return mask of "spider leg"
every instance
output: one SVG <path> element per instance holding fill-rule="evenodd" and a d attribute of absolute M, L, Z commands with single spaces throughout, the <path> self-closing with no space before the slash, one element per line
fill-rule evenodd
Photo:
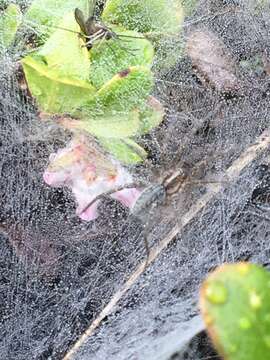
<path fill-rule="evenodd" d="M 146 255 L 144 266 L 144 271 L 145 271 L 149 263 L 150 257 L 150 245 L 148 240 L 148 236 L 150 232 L 150 228 L 152 223 L 153 216 L 150 216 L 155 212 L 156 206 L 156 204 L 154 203 L 150 206 L 149 213 L 148 211 L 149 216 L 146 222 L 146 223 L 143 224 L 143 230 L 142 232 L 145 249 Z"/>
<path fill-rule="evenodd" d="M 104 32 L 102 29 L 98 31 L 98 32 L 91 36 L 85 36 L 85 39 L 87 39 L 86 43 L 83 45 L 81 46 L 86 47 L 90 47 L 93 45 L 95 41 L 99 40 L 99 39 L 104 37 Z"/>
<path fill-rule="evenodd" d="M 138 184 L 133 183 L 129 183 L 131 184 L 128 184 L 121 186 L 115 188 L 107 191 L 97 196 L 91 201 L 87 204 L 85 208 L 83 208 L 83 209 L 80 214 L 81 214 L 89 209 L 95 202 L 108 196 L 122 190 L 130 188 L 134 188 L 138 186 Z"/>
<path fill-rule="evenodd" d="M 105 40 L 106 42 L 105 37 L 102 37 L 100 41 L 95 48 L 96 48 L 97 51 L 104 42 Z"/>
<path fill-rule="evenodd" d="M 85 39 L 89 40 L 94 41 L 97 36 L 100 36 L 101 33 L 103 36 L 104 32 L 103 29 L 101 29 L 99 30 L 93 34 L 91 35 L 84 35 Z"/>
<path fill-rule="evenodd" d="M 117 34 L 117 35 L 120 39 L 121 37 L 126 38 L 137 39 L 141 39 L 146 40 L 146 38 L 144 37 L 134 36 L 121 34 Z"/>
<path fill-rule="evenodd" d="M 121 45 L 121 42 L 130 42 L 128 41 L 124 41 L 124 40 L 119 38 L 119 37 L 116 33 L 112 33 L 114 34 L 112 38 L 113 39 L 118 40 L 118 44 L 119 48 L 123 50 L 128 53 L 129 53 L 134 56 L 136 52 L 137 51 L 140 49 L 130 49 L 125 46 Z"/>
<path fill-rule="evenodd" d="M 120 49 L 121 49 L 130 54 L 133 56 L 135 56 L 136 52 L 136 51 L 140 50 L 137 48 L 129 49 L 129 48 L 125 46 L 119 45 Z M 123 40 L 118 39 L 119 41 L 119 42 Z"/>
<path fill-rule="evenodd" d="M 148 240 L 148 233 L 144 230 L 142 234 L 143 236 L 144 243 L 146 255 L 144 266 L 144 269 L 145 271 L 149 263 L 150 253 L 150 248 Z"/>
<path fill-rule="evenodd" d="M 115 58 L 117 57 L 117 55 L 114 50 L 113 48 L 109 43 L 108 41 L 107 44 L 112 53 Z"/>

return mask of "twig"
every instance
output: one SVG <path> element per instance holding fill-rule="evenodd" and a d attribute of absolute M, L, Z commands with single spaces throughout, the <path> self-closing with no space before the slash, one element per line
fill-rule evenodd
<path fill-rule="evenodd" d="M 150 252 L 148 262 L 149 266 L 167 246 L 190 221 L 194 219 L 199 212 L 224 188 L 223 184 L 213 183 L 208 185 L 206 193 L 182 216 L 180 224 L 175 225 L 163 240 L 155 247 Z M 143 261 L 135 270 L 124 284 L 114 295 L 109 302 L 87 329 L 63 358 L 63 360 L 71 360 L 73 356 L 91 336 L 104 319 L 106 317 L 111 314 L 115 306 L 119 301 L 132 286 L 143 272 L 145 269 L 145 264 Z M 241 154 L 223 174 L 227 181 L 227 184 L 234 181 L 240 174 L 245 167 L 246 167 L 267 149 L 270 145 L 270 130 L 266 130 L 257 140 L 257 141 Z"/>

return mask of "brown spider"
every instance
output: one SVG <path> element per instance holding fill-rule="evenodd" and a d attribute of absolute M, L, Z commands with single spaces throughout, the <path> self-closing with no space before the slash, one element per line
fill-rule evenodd
<path fill-rule="evenodd" d="M 83 213 L 97 201 L 102 199 L 114 193 L 128 188 L 141 187 L 145 187 L 136 202 L 130 210 L 130 217 L 139 220 L 143 226 L 143 237 L 145 245 L 146 255 L 145 268 L 148 264 L 150 249 L 147 237 L 148 235 L 148 226 L 151 222 L 151 217 L 156 208 L 165 204 L 174 194 L 178 193 L 181 188 L 188 184 L 199 184 L 220 183 L 220 181 L 205 181 L 197 180 L 199 181 L 189 180 L 192 176 L 193 172 L 191 174 L 186 171 L 179 169 L 181 170 L 172 171 L 159 183 L 153 184 L 151 185 L 141 182 L 132 183 L 112 189 L 99 195 L 90 202 L 82 211 Z"/>
<path fill-rule="evenodd" d="M 130 210 L 130 216 L 135 219 L 139 220 L 143 225 L 144 229 L 143 234 L 146 252 L 146 265 L 147 267 L 150 252 L 149 245 L 147 238 L 148 228 L 147 228 L 150 221 L 151 216 L 156 207 L 160 206 L 165 204 L 168 198 L 171 198 L 172 195 L 177 193 L 186 182 L 187 184 L 188 175 L 181 170 L 176 171 L 172 172 L 163 179 L 161 183 L 151 184 L 153 185 L 148 185 L 142 182 L 132 183 L 112 189 L 99 195 L 90 202 L 82 211 L 82 213 L 92 206 L 95 202 L 108 196 L 114 193 L 128 188 L 141 187 L 146 186 L 139 197 L 134 205 Z"/>

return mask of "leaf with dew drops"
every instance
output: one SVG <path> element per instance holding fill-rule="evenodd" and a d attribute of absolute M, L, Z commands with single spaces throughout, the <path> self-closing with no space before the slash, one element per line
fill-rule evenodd
<path fill-rule="evenodd" d="M 83 130 L 90 133 L 98 138 L 99 141 L 103 146 L 107 150 L 118 160 L 125 164 L 134 164 L 143 161 L 147 156 L 147 152 L 132 139 L 129 137 L 140 135 L 148 132 L 159 124 L 163 120 L 164 112 L 163 107 L 158 100 L 151 96 L 150 95 L 141 111 L 135 110 L 123 113 L 109 114 L 111 113 L 105 114 L 99 117 L 82 119 L 78 120 L 74 119 L 64 118 L 59 120 L 61 125 L 71 130 Z"/>
<path fill-rule="evenodd" d="M 57 29 L 39 51 L 22 59 L 22 63 L 28 87 L 33 97 L 37 100 L 40 110 L 49 113 L 71 113 L 88 101 L 92 97 L 96 90 L 91 84 L 88 79 L 90 66 L 88 54 L 86 48 L 81 46 L 81 41 L 76 34 Z M 73 13 L 65 15 L 61 24 L 66 27 L 76 30 L 78 26 L 75 21 Z"/>
<path fill-rule="evenodd" d="M 130 30 L 135 30 L 146 34 L 147 38 L 153 43 L 156 51 L 154 59 L 154 71 L 165 71 L 176 63 L 181 56 L 184 48 L 181 32 L 184 19 L 184 14 L 185 10 L 181 0 L 159 0 L 155 1 L 149 0 L 145 1 L 135 0 L 111 0 L 107 1 L 101 18 L 106 22 L 121 25 Z"/>
<path fill-rule="evenodd" d="M 147 156 L 147 152 L 139 145 L 135 141 L 130 138 L 118 139 L 98 138 L 101 145 L 123 164 L 129 165 L 133 165 L 137 163 L 141 162 L 145 160 Z"/>
<path fill-rule="evenodd" d="M 134 31 L 129 31 L 122 28 L 113 26 L 112 29 L 116 34 L 120 36 L 119 39 L 113 39 L 105 41 L 102 40 L 94 44 L 89 53 L 91 62 L 90 75 L 90 80 L 95 87 L 99 88 L 112 78 L 115 74 L 130 67 L 139 65 L 151 68 L 153 62 L 154 50 L 151 42 L 144 38 L 142 34 Z"/>
<path fill-rule="evenodd" d="M 59 75 L 59 72 L 49 69 L 42 57 L 35 57 L 31 55 L 22 60 L 23 67 L 29 90 L 36 101 L 41 111 L 51 114 L 55 114 L 72 113 L 79 106 L 86 102 L 95 90 L 89 82 Z"/>
<path fill-rule="evenodd" d="M 79 32 L 79 27 L 75 20 L 73 11 L 63 17 L 59 25 L 61 28 L 55 30 L 53 33 L 43 46 L 38 52 L 38 55 L 44 57 L 49 68 L 57 72 L 61 75 L 67 77 L 75 78 L 79 80 L 87 81 L 89 78 L 90 65 L 88 51 L 84 46 L 84 42 L 80 38 L 76 32 Z M 72 31 L 66 31 L 62 29 L 69 29 Z"/>
<path fill-rule="evenodd" d="M 59 23 L 64 16 L 69 13 L 74 11 L 75 7 L 79 7 L 81 9 L 85 12 L 87 11 L 88 3 L 89 0 L 76 0 L 76 4 L 73 0 L 34 0 L 31 4 L 26 13 L 24 17 L 24 21 L 25 25 L 35 30 L 41 35 L 45 35 L 45 36 L 54 32 L 56 26 L 59 26 Z"/>
<path fill-rule="evenodd" d="M 200 292 L 200 307 L 210 336 L 217 349 L 224 358 L 230 360 L 265 360 L 269 358 L 270 346 L 270 274 L 262 267 L 249 263 L 240 263 L 236 264 L 225 264 L 209 275 L 202 285 Z"/>
<path fill-rule="evenodd" d="M 22 19 L 22 15 L 20 9 L 17 5 L 11 3 L 1 15 L 0 20 L 0 54 L 4 51 L 11 45 L 14 40 L 17 30 L 20 24 Z"/>
<path fill-rule="evenodd" d="M 145 1 L 137 0 L 108 0 L 103 11 L 102 16 L 103 21 L 110 23 L 121 25 L 130 30 L 135 30 L 142 33 L 150 33 L 155 32 L 165 34 L 177 33 L 179 31 L 183 21 L 184 13 L 182 5 L 180 0 L 143 0 Z"/>
<path fill-rule="evenodd" d="M 140 124 L 139 114 L 138 110 L 134 110 L 127 113 L 125 112 L 121 113 L 119 112 L 115 114 L 111 113 L 106 113 L 99 117 L 90 117 L 78 119 L 74 119 L 67 117 L 60 118 L 58 121 L 61 125 L 68 129 L 72 130 L 76 132 L 78 130 L 87 132 L 97 137 L 112 138 L 124 138 L 132 136 L 135 136 L 139 128 Z"/>
<path fill-rule="evenodd" d="M 155 97 L 151 96 L 150 95 L 142 108 L 141 107 L 140 116 L 140 123 L 139 134 L 143 134 L 147 133 L 152 129 L 159 125 L 162 121 L 164 116 L 164 109 L 162 105 Z"/>
<path fill-rule="evenodd" d="M 182 0 L 181 3 L 184 9 L 185 16 L 190 16 L 196 9 L 198 4 L 198 0 Z"/>
<path fill-rule="evenodd" d="M 120 72 L 115 75 L 99 89 L 95 95 L 85 106 L 80 109 L 84 117 L 102 116 L 107 114 L 108 112 L 121 113 L 127 113 L 132 110 L 141 108 L 150 94 L 153 87 L 153 75 L 148 67 L 140 66 L 132 66 Z"/>

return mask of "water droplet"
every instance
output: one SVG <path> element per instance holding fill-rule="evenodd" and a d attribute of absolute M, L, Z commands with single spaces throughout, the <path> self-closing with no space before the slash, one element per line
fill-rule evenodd
<path fill-rule="evenodd" d="M 209 301 L 214 304 L 222 304 L 226 302 L 228 296 L 228 292 L 225 286 L 221 283 L 216 281 L 213 281 L 209 283 L 206 289 L 206 296 Z"/>
<path fill-rule="evenodd" d="M 243 275 L 243 276 L 247 274 L 250 270 L 250 265 L 251 264 L 245 263 L 244 262 L 237 265 L 237 271 L 241 274 L 239 275 Z"/>
<path fill-rule="evenodd" d="M 249 299 L 251 307 L 254 309 L 256 309 L 260 308 L 262 304 L 261 298 L 254 290 L 250 295 L 250 299 Z"/>
<path fill-rule="evenodd" d="M 266 345 L 266 346 L 270 348 L 270 335 L 267 335 L 266 337 L 265 335 L 263 339 Z"/>
<path fill-rule="evenodd" d="M 229 353 L 229 354 L 233 354 L 236 353 L 237 349 L 237 345 L 235 344 L 231 344 L 233 343 L 229 344 L 228 343 L 227 349 Z"/>
<path fill-rule="evenodd" d="M 248 318 L 244 317 L 242 318 L 240 318 L 239 323 L 239 327 L 244 330 L 246 330 L 250 329 L 252 325 L 250 320 Z"/>

